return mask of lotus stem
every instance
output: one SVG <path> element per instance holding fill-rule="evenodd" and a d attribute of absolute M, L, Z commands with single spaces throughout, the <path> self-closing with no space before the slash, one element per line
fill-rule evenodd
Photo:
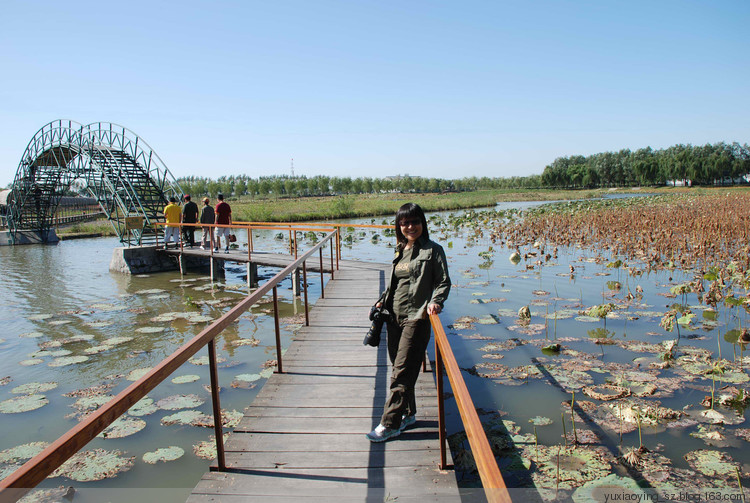
<path fill-rule="evenodd" d="M 536 425 L 534 425 L 534 430 L 535 446 L 537 462 L 538 462 L 539 457 L 538 448 L 538 438 Z"/>
<path fill-rule="evenodd" d="M 559 489 L 560 473 L 560 448 L 558 448 L 557 459 L 556 481 L 556 491 L 560 490 Z"/>
<path fill-rule="evenodd" d="M 575 391 L 572 391 L 571 410 L 571 417 L 574 436 L 574 445 L 578 445 L 577 433 L 575 421 L 575 414 L 574 410 L 575 400 Z"/>
<path fill-rule="evenodd" d="M 711 410 L 715 409 L 714 408 L 714 403 L 715 397 L 714 399 L 715 393 L 715 374 L 716 373 L 712 372 L 712 381 L 711 400 Z"/>
<path fill-rule="evenodd" d="M 636 417 L 638 430 L 639 440 L 639 449 L 643 447 L 642 439 L 641 422 L 640 416 L 640 412 L 637 408 L 636 411 Z"/>
<path fill-rule="evenodd" d="M 564 410 L 561 414 L 562 425 L 564 434 L 565 447 L 567 448 L 567 435 L 564 416 Z"/>

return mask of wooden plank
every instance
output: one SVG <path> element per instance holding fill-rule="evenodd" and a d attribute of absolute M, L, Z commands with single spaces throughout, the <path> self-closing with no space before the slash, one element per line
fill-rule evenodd
<path fill-rule="evenodd" d="M 262 495 L 306 497 L 310 496 L 334 495 L 339 498 L 362 498 L 372 495 L 372 488 L 381 488 L 398 496 L 398 501 L 406 497 L 421 497 L 423 501 L 433 501 L 436 495 L 448 496 L 452 494 L 455 501 L 459 501 L 455 475 L 451 472 L 442 472 L 433 467 L 396 467 L 387 469 L 377 468 L 332 469 L 328 468 L 308 469 L 287 469 L 249 470 L 245 473 L 206 473 L 193 492 L 208 495 L 232 495 L 255 496 Z"/>
<path fill-rule="evenodd" d="M 366 417 L 362 418 L 340 417 L 317 418 L 297 417 L 244 417 L 236 427 L 234 431 L 248 432 L 319 434 L 332 432 L 358 434 L 364 434 L 372 430 L 379 422 L 380 417 Z M 420 417 L 412 429 L 416 430 L 425 429 L 437 430 L 437 423 L 436 418 L 429 419 Z"/>
<path fill-rule="evenodd" d="M 226 458 L 227 466 L 233 468 L 256 469 L 304 469 L 327 468 L 335 469 L 346 468 L 361 468 L 359 469 L 427 466 L 431 467 L 436 466 L 435 453 L 424 449 L 398 451 L 397 453 L 376 453 L 369 451 L 353 451 L 340 452 L 333 456 L 325 456 L 318 452 L 312 452 L 307 450 L 275 452 L 228 452 Z"/>
<path fill-rule="evenodd" d="M 226 451 L 243 452 L 272 452 L 299 451 L 302 444 L 306 450 L 319 452 L 378 451 L 395 451 L 423 449 L 439 452 L 435 433 L 428 430 L 407 430 L 399 436 L 398 441 L 373 444 L 367 440 L 364 433 L 349 434 L 331 433 L 314 435 L 293 433 L 239 433 L 230 435 L 225 445 Z"/>
<path fill-rule="evenodd" d="M 340 417 L 344 418 L 349 417 L 361 417 L 380 418 L 382 413 L 382 409 L 367 407 L 362 408 L 350 407 L 287 407 L 259 406 L 252 404 L 244 410 L 244 417 L 295 417 L 318 418 Z M 418 410 L 418 419 L 432 420 L 437 417 L 437 405 L 421 406 Z"/>

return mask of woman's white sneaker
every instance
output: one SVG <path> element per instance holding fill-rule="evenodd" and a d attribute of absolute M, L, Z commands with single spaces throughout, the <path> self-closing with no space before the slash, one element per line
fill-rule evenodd
<path fill-rule="evenodd" d="M 372 442 L 383 442 L 400 435 L 402 429 L 391 429 L 379 424 L 375 429 L 365 436 Z"/>

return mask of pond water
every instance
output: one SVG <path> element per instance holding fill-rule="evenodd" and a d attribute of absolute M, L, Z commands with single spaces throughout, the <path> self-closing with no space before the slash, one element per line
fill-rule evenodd
<path fill-rule="evenodd" d="M 646 477 L 657 487 L 656 469 L 672 474 L 667 485 L 689 480 L 715 487 L 731 485 L 732 458 L 743 474 L 749 471 L 743 407 L 714 406 L 723 419 L 703 416 L 701 401 L 713 391 L 716 399 L 749 381 L 741 348 L 727 331 L 746 325 L 744 315 L 731 309 L 708 310 L 691 294 L 674 296 L 669 289 L 693 277 L 675 270 L 649 273 L 636 263 L 614 267 L 613 259 L 591 250 L 559 248 L 555 257 L 529 256 L 516 265 L 508 260 L 511 251 L 464 227 L 454 228 L 449 219 L 464 212 L 447 212 L 430 215 L 430 234 L 447 251 L 453 287 L 441 318 L 475 404 L 496 447 L 509 485 L 548 488 L 575 486 L 610 475 Z M 130 277 L 108 272 L 114 238 L 64 241 L 55 246 L 0 247 L 0 272 L 3 277 L 0 355 L 0 407 L 25 394 L 44 395 L 44 406 L 26 412 L 1 414 L 5 433 L 0 439 L 0 478 L 25 459 L 3 459 L 4 450 L 29 442 L 53 440 L 73 426 L 87 404 L 80 401 L 82 389 L 103 386 L 85 394 L 115 394 L 128 386 L 138 370 L 152 367 L 248 293 L 242 267 L 229 268 L 223 281 L 213 283 L 202 273 L 167 273 Z M 134 459 L 132 469 L 98 482 L 76 482 L 64 477 L 49 478 L 42 486 L 69 485 L 98 488 L 169 488 L 165 501 L 183 501 L 210 463 L 194 454 L 193 446 L 209 439 L 213 428 L 162 423 L 163 418 L 180 411 L 163 409 L 131 417 L 146 422 L 142 430 L 123 438 L 96 438 L 85 449 L 117 450 Z M 273 317 L 265 304 L 252 309 L 218 339 L 222 409 L 241 411 L 253 398 L 271 371 L 263 365 L 275 358 Z M 181 384 L 167 380 L 148 395 L 156 402 L 175 395 L 195 395 L 204 402 L 192 408 L 210 415 L 208 368 L 199 360 L 184 365 L 173 377 L 187 376 Z M 342 257 L 385 262 L 391 260 L 393 240 L 380 231 L 357 229 Z M 449 437 L 462 485 L 477 485 L 477 478 L 470 472 L 455 404 L 449 398 Z M 691 306 L 696 318 L 681 326 L 679 341 L 670 351 L 676 361 L 667 369 L 659 357 L 679 335 L 659 326 L 662 317 L 676 301 Z M 282 302 L 282 345 L 286 347 L 304 309 L 287 282 L 279 291 Z M 185 451 L 178 460 L 152 465 L 143 461 L 144 454 L 172 445 Z M 642 444 L 650 450 L 636 469 L 625 470 L 614 458 Z M 706 356 L 719 354 L 731 362 L 721 374 L 705 375 Z M 272 232 L 256 233 L 255 248 L 267 250 L 283 248 Z M 604 395 L 628 389 L 629 397 L 606 402 L 586 395 L 584 387 Z M 588 307 L 612 303 L 615 308 L 603 319 L 583 315 Z M 698 463 L 693 453 L 716 452 L 711 471 Z M 54 383 L 55 388 L 36 391 L 17 387 L 29 383 Z M 582 443 L 574 451 L 566 448 L 562 432 Z M 497 209 L 527 208 L 541 203 L 505 203 Z M 529 322 L 519 322 L 518 310 L 526 305 L 531 309 Z M 313 297 L 319 290 L 319 276 L 309 275 Z M 575 431 L 567 402 L 576 398 Z M 351 220 L 352 223 L 384 223 L 383 217 Z M 523 466 L 531 460 L 536 466 L 533 480 Z M 586 470 L 566 468 L 565 462 L 593 467 Z M 260 269 L 261 279 L 273 276 L 274 270 Z M 181 313 L 170 319 L 156 318 L 165 313 Z M 66 360 L 69 356 L 89 357 L 84 361 Z M 542 348 L 560 343 L 560 351 Z M 523 254 L 540 253 L 538 249 L 527 248 Z M 552 462 L 561 451 L 566 460 Z"/>

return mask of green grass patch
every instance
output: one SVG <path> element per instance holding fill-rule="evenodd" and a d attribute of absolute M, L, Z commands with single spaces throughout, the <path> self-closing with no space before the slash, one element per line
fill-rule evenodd
<path fill-rule="evenodd" d="M 407 194 L 399 193 L 287 198 L 236 198 L 228 200 L 232 206 L 234 221 L 292 222 L 296 221 L 319 220 L 387 215 L 393 215 L 401 205 L 410 202 L 418 203 L 425 211 L 440 211 L 493 206 L 499 202 L 510 201 L 527 201 L 573 199 L 597 197 L 607 192 L 600 190 L 583 190 L 579 191 L 547 190 L 504 190 L 483 190 L 468 192 L 444 193 L 419 193 Z"/>

